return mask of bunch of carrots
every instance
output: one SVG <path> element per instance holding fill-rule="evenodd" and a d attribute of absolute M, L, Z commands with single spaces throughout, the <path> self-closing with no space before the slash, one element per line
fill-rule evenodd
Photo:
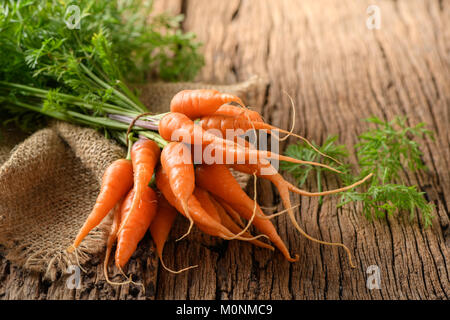
<path fill-rule="evenodd" d="M 370 175 L 352 185 L 330 191 L 314 193 L 299 189 L 285 180 L 271 164 L 270 159 L 278 159 L 295 163 L 322 166 L 334 171 L 338 170 L 323 164 L 305 161 L 257 149 L 252 144 L 237 136 L 227 140 L 211 132 L 211 128 L 226 135 L 227 130 L 265 130 L 271 134 L 276 131 L 294 135 L 266 123 L 258 112 L 247 109 L 239 97 L 214 90 L 183 90 L 175 95 L 171 101 L 170 112 L 158 115 L 142 114 L 133 119 L 124 119 L 130 123 L 127 134 L 128 154 L 126 158 L 117 160 L 106 169 L 95 205 L 72 244 L 67 250 L 73 253 L 86 236 L 113 210 L 114 217 L 107 243 L 104 271 L 107 281 L 112 284 L 107 275 L 107 269 L 112 248 L 116 243 L 115 264 L 121 273 L 148 229 L 154 241 L 158 255 L 164 268 L 171 272 L 178 273 L 196 266 L 175 271 L 166 267 L 163 261 L 163 249 L 178 212 L 190 221 L 188 230 L 180 239 L 188 235 L 194 225 L 204 233 L 224 239 L 248 241 L 256 246 L 273 250 L 273 246 L 259 239 L 265 237 L 291 262 L 298 261 L 299 255 L 292 257 L 288 249 L 278 234 L 271 220 L 275 216 L 286 212 L 296 229 L 307 238 L 318 243 L 340 246 L 346 250 L 352 267 L 351 253 L 345 245 L 338 243 L 329 243 L 315 239 L 306 234 L 296 221 L 289 192 L 307 196 L 321 196 L 345 191 L 363 183 Z M 251 199 L 242 189 L 229 169 L 253 175 L 255 183 L 258 177 L 271 181 L 279 191 L 285 210 L 275 214 L 265 215 L 255 199 Z M 214 155 L 215 162 L 194 159 L 193 148 L 203 151 L 207 150 Z M 160 132 L 153 140 L 134 131 L 135 127 L 145 128 Z M 253 236 L 248 229 L 253 225 L 262 234 Z M 123 117 L 115 120 L 124 121 Z"/>

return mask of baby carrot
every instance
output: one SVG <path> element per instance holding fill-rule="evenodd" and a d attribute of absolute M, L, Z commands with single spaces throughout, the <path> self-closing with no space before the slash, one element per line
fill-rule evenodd
<path fill-rule="evenodd" d="M 210 200 L 215 207 L 218 214 L 223 225 L 229 229 L 232 233 L 239 234 L 242 230 L 233 220 L 227 213 L 227 211 L 223 208 L 221 204 L 211 196 L 210 195 Z M 248 242 L 260 247 L 265 248 L 272 250 L 274 250 L 274 248 L 270 245 L 258 240 L 252 240 Z M 244 235 L 246 237 L 253 238 L 253 237 L 249 232 L 245 232 Z"/>
<path fill-rule="evenodd" d="M 222 138 L 227 138 L 231 134 L 235 135 L 239 134 L 239 130 L 245 132 L 249 130 L 265 130 L 270 133 L 275 130 L 298 138 L 307 143 L 310 147 L 321 155 L 340 163 L 339 161 L 323 153 L 314 146 L 304 137 L 268 124 L 262 121 L 250 120 L 246 115 L 232 116 L 224 115 L 216 113 L 212 115 L 202 117 L 198 124 L 205 130 L 209 130 L 213 129 L 218 130 L 222 133 Z"/>
<path fill-rule="evenodd" d="M 226 166 L 222 165 L 199 165 L 196 169 L 196 183 L 203 188 L 207 190 L 211 193 L 225 200 L 246 219 L 251 219 L 253 212 L 253 207 L 249 207 L 248 202 L 245 198 L 239 190 L 243 191 Z M 288 261 L 297 261 L 299 257 L 293 258 L 291 257 L 284 243 L 279 236 L 272 222 L 257 215 L 254 218 L 253 223 L 263 234 L 267 235 L 272 242 L 279 248 Z M 263 214 L 258 205 L 260 215 L 264 215 Z M 215 181 L 220 181 L 220 183 L 215 183 Z"/>
<path fill-rule="evenodd" d="M 120 200 L 114 211 L 113 221 L 111 227 L 109 235 L 107 240 L 105 257 L 103 269 L 104 275 L 107 282 L 113 285 L 122 285 L 126 283 L 129 283 L 131 281 L 128 281 L 120 283 L 110 281 L 108 275 L 108 268 L 109 260 L 112 249 L 113 246 L 116 241 L 117 237 L 117 231 L 118 231 L 121 219 L 121 211 L 123 202 L 124 201 Z"/>
<path fill-rule="evenodd" d="M 351 267 L 355 267 L 352 261 L 351 251 L 343 244 L 327 242 L 313 238 L 306 233 L 299 225 L 295 218 L 290 199 L 289 190 L 291 190 L 302 195 L 311 196 L 318 196 L 331 194 L 345 191 L 355 187 L 364 182 L 372 176 L 372 174 L 370 174 L 363 179 L 349 186 L 329 191 L 312 193 L 298 189 L 283 179 L 281 175 L 277 173 L 275 169 L 267 162 L 265 164 L 266 172 L 262 175 L 263 164 L 261 163 L 254 165 L 231 165 L 232 168 L 238 171 L 250 174 L 255 174 L 272 182 L 278 190 L 284 206 L 286 208 L 291 221 L 296 229 L 304 236 L 311 241 L 326 245 L 339 246 L 343 248 L 347 253 Z"/>
<path fill-rule="evenodd" d="M 139 206 L 134 207 L 134 195 L 137 190 L 132 189 L 124 202 L 121 210 L 122 218 L 122 222 L 117 237 L 117 246 L 115 256 L 115 264 L 121 271 L 124 266 L 129 260 L 132 255 L 135 251 L 139 242 L 141 241 L 149 227 L 156 213 L 157 207 L 157 196 L 154 190 L 147 186 L 141 192 Z"/>
<path fill-rule="evenodd" d="M 188 201 L 188 207 L 192 218 L 196 225 L 204 232 L 210 235 L 220 237 L 227 240 L 235 236 L 231 232 L 221 224 L 209 216 L 205 211 L 195 196 L 193 194 Z M 167 174 L 161 166 L 157 171 L 156 178 L 156 183 L 158 188 L 163 194 L 167 201 L 181 213 L 186 216 L 181 202 L 174 194 L 170 186 Z M 245 240 L 238 236 L 238 240 Z"/>
<path fill-rule="evenodd" d="M 219 164 L 207 165 L 197 165 L 195 172 L 196 181 L 197 185 L 209 191 L 210 193 L 215 194 L 225 200 L 227 203 L 244 207 L 251 211 L 255 208 L 255 202 L 251 199 L 248 196 L 241 188 L 239 184 L 230 172 L 228 168 L 224 165 Z M 218 185 L 217 189 L 221 191 L 219 195 L 204 186 L 214 187 L 212 186 L 219 183 L 215 182 L 220 180 L 220 188 Z M 258 204 L 256 204 L 256 209 L 259 216 L 264 216 L 264 214 Z"/>
<path fill-rule="evenodd" d="M 226 140 L 219 137 L 202 129 L 201 126 L 197 125 L 184 114 L 171 112 L 165 115 L 159 122 L 159 132 L 162 138 L 168 141 L 177 141 L 192 144 L 201 144 L 203 148 L 211 146 L 214 152 L 222 156 L 221 163 L 228 163 L 229 159 L 241 159 L 247 162 L 251 159 L 269 158 L 282 160 L 294 163 L 307 164 L 324 167 L 332 171 L 339 172 L 338 170 L 324 164 L 301 160 L 273 153 L 269 151 L 262 151 L 255 149 L 242 147 L 231 141 Z"/>
<path fill-rule="evenodd" d="M 90 231 L 98 225 L 128 191 L 133 185 L 133 170 L 131 161 L 124 159 L 120 159 L 113 162 L 106 170 L 103 176 L 100 192 L 97 198 L 96 202 L 92 211 L 87 218 L 77 235 L 72 245 L 66 250 L 69 252 L 73 252 Z"/>
<path fill-rule="evenodd" d="M 177 93 L 171 100 L 170 109 L 171 112 L 177 112 L 185 114 L 189 118 L 194 120 L 203 116 L 208 115 L 213 113 L 222 105 L 229 102 L 235 102 L 243 106 L 241 99 L 233 95 L 222 93 L 216 90 L 208 89 L 199 89 L 197 90 L 184 90 Z"/>
<path fill-rule="evenodd" d="M 215 220 L 220 223 L 222 222 L 219 214 L 216 208 L 211 200 L 209 195 L 207 191 L 202 188 L 197 186 L 194 191 L 194 195 L 198 200 L 207 213 Z"/>
<path fill-rule="evenodd" d="M 171 142 L 165 146 L 161 154 L 161 164 L 169 179 L 170 186 L 174 194 L 180 201 L 184 211 L 190 221 L 190 225 L 187 232 L 179 239 L 181 239 L 189 234 L 193 225 L 193 221 L 190 215 L 187 204 L 190 197 L 193 194 L 195 186 L 195 179 L 194 168 L 191 157 L 191 154 L 187 146 L 179 142 Z"/>
<path fill-rule="evenodd" d="M 134 193 L 130 211 L 132 212 L 141 205 L 142 199 L 145 191 L 147 193 L 148 185 L 152 178 L 156 164 L 159 162 L 160 152 L 159 146 L 154 141 L 147 139 L 140 139 L 132 145 L 130 153 L 131 155 L 131 162 L 133 167 L 134 183 L 133 190 L 134 188 Z M 126 225 L 130 215 L 127 215 L 123 220 L 121 224 L 120 229 L 125 225 Z"/>
<path fill-rule="evenodd" d="M 259 113 L 255 111 L 249 109 L 231 105 L 229 104 L 225 104 L 221 106 L 212 114 L 206 115 L 207 116 L 224 116 L 234 118 L 242 118 L 246 119 L 250 121 L 259 122 L 263 122 L 263 119 Z"/>
<path fill-rule="evenodd" d="M 151 224 L 149 229 L 155 244 L 158 256 L 163 267 L 163 268 L 172 273 L 177 274 L 190 269 L 197 267 L 197 265 L 184 268 L 180 270 L 175 271 L 167 267 L 164 262 L 163 257 L 163 252 L 164 246 L 177 215 L 176 209 L 169 204 L 162 194 L 158 194 L 158 209 L 156 215 Z"/>

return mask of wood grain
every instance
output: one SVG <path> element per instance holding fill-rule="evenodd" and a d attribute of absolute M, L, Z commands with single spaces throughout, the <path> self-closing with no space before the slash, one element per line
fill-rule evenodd
<path fill-rule="evenodd" d="M 341 142 L 349 147 L 356 142 L 357 135 L 368 127 L 361 119 L 374 115 L 388 120 L 395 115 L 406 115 L 410 125 L 425 121 L 436 134 L 436 141 L 427 140 L 423 145 L 423 160 L 430 169 L 427 173 L 403 174 L 407 184 L 416 184 L 436 206 L 432 228 L 424 229 L 418 218 L 412 222 L 402 216 L 369 223 L 362 215 L 360 204 L 336 210 L 337 199 L 329 196 L 320 206 L 317 199 L 293 196 L 292 201 L 302 206 L 296 213 L 301 226 L 312 236 L 328 241 L 344 243 L 352 250 L 358 269 L 350 269 L 345 253 L 341 249 L 312 243 L 299 235 L 284 216 L 279 217 L 274 223 L 292 252 L 301 255 L 298 263 L 287 263 L 279 252 L 272 253 L 243 243 L 220 241 L 203 235 L 196 230 L 186 241 L 172 241 L 186 230 L 187 224 L 180 217 L 165 250 L 166 264 L 177 268 L 198 263 L 198 269 L 176 276 L 160 270 L 151 239 L 146 237 L 127 270 L 146 285 L 145 294 L 135 286 L 111 287 L 105 284 L 101 269 L 101 257 L 90 266 L 82 279 L 82 290 L 70 290 L 65 287 L 65 278 L 51 283 L 9 264 L 4 258 L 0 259 L 0 298 L 5 299 L 426 299 L 448 299 L 450 294 L 450 237 L 449 218 L 450 196 L 450 138 L 449 133 L 450 79 L 450 2 L 434 0 L 418 0 L 376 1 L 381 11 L 381 29 L 369 30 L 366 26 L 367 8 L 374 1 L 334 0 L 307 1 L 235 0 L 161 0 L 155 1 L 157 10 L 185 14 L 184 30 L 195 32 L 203 43 L 206 64 L 197 80 L 224 83 L 244 80 L 255 74 L 269 80 L 265 93 L 255 107 L 262 112 L 266 120 L 279 127 L 288 128 L 292 117 L 289 100 L 283 91 L 288 92 L 294 99 L 297 110 L 297 133 L 317 142 L 323 141 L 328 135 L 339 134 Z M 266 206 L 279 205 L 278 195 L 269 184 L 260 181 L 258 191 L 260 203 Z M 367 267 L 377 265 L 381 273 L 381 289 L 367 290 Z M 326 177 L 324 189 L 337 188 L 336 178 Z M 306 188 L 314 190 L 315 184 L 308 184 Z M 118 274 L 112 279 L 121 280 Z"/>

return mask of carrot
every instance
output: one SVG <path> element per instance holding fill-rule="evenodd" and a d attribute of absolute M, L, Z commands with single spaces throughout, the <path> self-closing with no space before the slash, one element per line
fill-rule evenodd
<path fill-rule="evenodd" d="M 168 236 L 175 220 L 177 215 L 177 212 L 175 208 L 171 206 L 162 194 L 158 194 L 158 208 L 157 213 L 151 224 L 149 229 L 156 246 L 157 252 L 160 258 L 162 257 L 163 249 Z"/>
<path fill-rule="evenodd" d="M 220 203 L 211 196 L 208 193 L 210 202 L 212 203 L 216 210 L 215 210 L 218 214 L 223 225 L 228 228 L 232 232 L 237 234 L 241 232 L 242 230 L 233 220 L 227 213 Z M 274 248 L 270 245 L 258 240 L 252 240 L 248 242 L 260 247 L 265 248 L 272 250 L 274 250 Z M 243 234 L 247 237 L 253 237 L 248 231 Z"/>
<path fill-rule="evenodd" d="M 128 281 L 119 283 L 110 281 L 108 275 L 108 268 L 109 260 L 112 249 L 112 247 L 116 241 L 117 237 L 117 231 L 118 231 L 121 219 L 121 211 L 123 202 L 123 198 L 116 207 L 114 212 L 113 221 L 107 241 L 105 257 L 104 264 L 104 270 L 103 268 L 105 278 L 108 283 L 114 285 L 121 285 L 132 282 L 130 278 Z"/>
<path fill-rule="evenodd" d="M 189 234 L 193 225 L 193 221 L 190 216 L 187 203 L 195 188 L 195 180 L 194 167 L 192 161 L 190 152 L 188 147 L 182 143 L 178 142 L 171 142 L 165 146 L 161 154 L 161 164 L 168 176 L 170 186 L 174 194 L 180 201 L 184 211 L 190 221 L 190 225 L 187 232 L 178 240 L 180 240 Z"/>
<path fill-rule="evenodd" d="M 131 162 L 125 159 L 120 159 L 115 161 L 106 169 L 102 179 L 101 189 L 93 209 L 87 218 L 85 222 L 79 231 L 72 245 L 67 250 L 69 253 L 74 251 L 91 230 L 97 226 L 114 207 L 133 185 L 133 170 Z"/>
<path fill-rule="evenodd" d="M 278 187 L 284 187 L 291 191 L 300 195 L 312 197 L 324 196 L 346 191 L 355 187 L 363 183 L 369 179 L 373 174 L 372 172 L 362 179 L 348 186 L 336 189 L 326 191 L 318 192 L 311 192 L 304 190 L 298 188 L 293 185 L 284 179 L 268 161 L 262 161 L 257 164 L 234 164 L 228 165 L 232 168 L 237 171 L 249 174 L 255 174 L 270 181 L 279 189 Z M 262 169 L 267 169 L 263 174 Z"/>
<path fill-rule="evenodd" d="M 220 223 L 222 223 L 222 221 L 218 211 L 217 211 L 216 207 L 211 200 L 209 195 L 207 191 L 202 188 L 197 186 L 194 191 L 194 194 L 196 198 L 197 198 L 201 205 L 210 216 L 215 220 Z"/>
<path fill-rule="evenodd" d="M 223 163 L 227 163 L 231 160 L 241 159 L 247 162 L 254 159 L 267 158 L 283 160 L 294 163 L 314 165 L 324 167 L 333 171 L 341 173 L 339 171 L 326 165 L 309 161 L 305 161 L 273 153 L 269 151 L 263 152 L 259 150 L 246 148 L 242 147 L 231 141 L 228 141 L 208 132 L 203 130 L 201 126 L 197 125 L 184 114 L 171 112 L 163 117 L 159 123 L 159 132 L 162 138 L 168 141 L 178 141 L 191 144 L 201 144 L 203 148 L 212 146 L 212 151 L 222 156 L 219 160 Z"/>
<path fill-rule="evenodd" d="M 220 237 L 227 240 L 235 236 L 231 232 L 221 224 L 209 216 L 203 208 L 196 197 L 193 194 L 188 201 L 188 207 L 192 218 L 198 227 L 204 232 L 210 235 Z M 157 171 L 156 178 L 156 182 L 157 186 L 169 203 L 185 216 L 186 214 L 180 201 L 174 194 L 170 187 L 168 175 L 161 166 Z M 238 237 L 239 240 L 247 240 L 244 238 Z"/>
<path fill-rule="evenodd" d="M 229 240 L 242 236 L 246 236 L 251 243 L 250 238 L 255 239 L 262 236 L 267 237 L 263 235 L 255 237 L 249 236 L 247 230 L 251 224 L 252 220 L 250 220 L 248 225 L 245 229 L 241 229 L 235 224 L 229 224 L 229 220 L 233 221 L 228 217 L 225 224 L 218 210 L 216 205 L 207 191 L 197 186 L 194 192 L 194 196 L 195 195 L 199 201 L 201 205 L 210 216 L 214 219 L 228 228 L 230 227 L 234 230 L 229 229 L 233 232 L 237 232 L 235 236 Z M 256 240 L 255 241 L 260 242 Z"/>
<path fill-rule="evenodd" d="M 131 277 L 129 278 L 124 274 L 121 268 L 118 268 L 124 276 L 128 278 L 125 282 L 113 282 L 109 280 L 107 268 L 108 268 L 109 260 L 112 247 L 118 236 L 119 227 L 123 217 L 129 209 L 131 205 L 133 197 L 133 190 L 131 189 L 124 198 L 123 197 L 116 207 L 110 233 L 107 242 L 107 247 L 105 255 L 104 268 L 104 275 L 107 282 L 112 285 L 124 285 L 129 283 L 138 284 L 132 281 Z"/>
<path fill-rule="evenodd" d="M 239 206 L 239 208 L 245 208 L 250 211 L 253 211 L 256 205 L 257 216 L 264 217 L 264 213 L 256 202 L 249 198 L 247 194 L 242 189 L 227 167 L 221 164 L 205 165 L 201 164 L 196 167 L 195 174 L 197 185 L 209 191 L 210 193 L 215 194 L 223 199 L 231 205 Z M 204 186 L 212 186 L 211 183 L 222 185 L 217 189 L 223 190 L 219 195 Z M 220 183 L 215 182 L 220 180 Z"/>
<path fill-rule="evenodd" d="M 159 160 L 160 150 L 158 146 L 154 141 L 146 139 L 140 139 L 131 146 L 131 161 L 133 166 L 134 178 L 134 186 L 131 192 L 132 201 L 129 208 L 122 209 L 123 216 L 118 233 L 118 240 L 115 259 L 116 265 L 121 269 L 126 264 L 133 253 L 136 249 L 137 245 L 144 235 L 156 213 L 157 205 L 157 196 L 153 189 L 148 186 L 153 174 L 155 166 Z"/>
<path fill-rule="evenodd" d="M 153 220 L 149 228 L 151 234 L 155 244 L 157 253 L 163 268 L 172 273 L 177 274 L 188 270 L 197 267 L 197 265 L 184 268 L 180 270 L 175 271 L 167 267 L 164 262 L 162 257 L 163 253 L 164 246 L 169 234 L 177 215 L 177 212 L 175 208 L 171 206 L 162 194 L 158 194 L 158 209 L 156 215 Z"/>
<path fill-rule="evenodd" d="M 196 90 L 184 90 L 177 93 L 172 99 L 170 105 L 170 112 L 179 112 L 194 120 L 203 116 L 208 115 L 213 113 L 222 105 L 229 102 L 235 102 L 243 106 L 241 99 L 233 95 L 222 93 L 216 90 L 208 89 L 200 89 Z"/>
<path fill-rule="evenodd" d="M 321 196 L 340 192 L 348 190 L 362 183 L 372 176 L 372 174 L 370 174 L 363 179 L 349 186 L 329 191 L 312 193 L 298 189 L 283 179 L 281 175 L 277 173 L 273 167 L 267 161 L 266 166 L 272 169 L 272 173 L 264 172 L 267 174 L 262 174 L 263 167 L 261 163 L 257 165 L 231 165 L 232 168 L 238 171 L 251 174 L 252 173 L 262 177 L 274 183 L 280 194 L 284 207 L 286 208 L 291 221 L 299 232 L 309 240 L 322 244 L 343 247 L 347 253 L 349 258 L 349 262 L 352 268 L 356 267 L 352 262 L 352 257 L 349 249 L 344 244 L 327 242 L 316 239 L 306 234 L 296 221 L 290 200 L 289 191 L 291 190 L 302 195 L 313 196 Z"/>
<path fill-rule="evenodd" d="M 220 129 L 223 135 L 222 137 L 226 137 L 226 129 L 241 129 L 245 131 L 252 129 L 255 130 L 266 130 L 271 133 L 274 129 L 287 135 L 279 140 L 281 141 L 286 139 L 291 135 L 296 137 L 302 140 L 310 146 L 314 150 L 323 156 L 328 158 L 340 164 L 343 164 L 336 159 L 325 154 L 320 151 L 305 138 L 292 132 L 295 124 L 295 107 L 292 98 L 288 95 L 292 103 L 293 117 L 293 125 L 291 131 L 284 130 L 266 123 L 258 112 L 250 110 L 244 107 L 239 107 L 227 104 L 222 106 L 214 113 L 202 117 L 200 123 L 205 130 L 212 129 Z"/>
<path fill-rule="evenodd" d="M 220 107 L 212 114 L 205 115 L 204 117 L 209 116 L 225 116 L 233 118 L 239 118 L 246 119 L 250 121 L 259 122 L 263 122 L 263 119 L 259 113 L 255 111 L 245 108 L 234 106 L 229 104 L 225 104 Z"/>
<path fill-rule="evenodd" d="M 134 178 L 134 185 L 133 187 L 134 191 L 133 200 L 130 211 L 132 212 L 140 206 L 144 195 L 148 197 L 147 191 L 148 185 L 152 178 L 156 164 L 159 162 L 160 152 L 159 146 L 154 141 L 147 139 L 140 139 L 132 145 L 130 152 Z M 121 224 L 120 229 L 127 225 L 130 215 L 127 215 L 123 220 Z"/>
<path fill-rule="evenodd" d="M 200 165 L 196 167 L 196 184 L 213 194 L 228 202 L 234 209 L 240 213 L 242 217 L 249 220 L 253 214 L 253 202 L 250 204 L 248 196 L 242 190 L 226 166 L 217 164 L 213 165 Z M 279 236 L 271 221 L 264 219 L 257 215 L 254 219 L 253 223 L 258 230 L 267 235 L 272 242 L 277 246 L 286 258 L 288 260 L 292 262 L 298 260 L 298 257 L 294 258 L 291 257 L 284 243 Z M 263 215 L 261 209 L 257 206 L 259 214 Z M 215 182 L 220 180 L 220 183 Z"/>
<path fill-rule="evenodd" d="M 228 214 L 240 227 L 244 227 L 244 222 L 243 224 L 242 219 L 238 212 L 231 207 L 228 203 L 219 197 L 218 197 L 213 194 L 211 194 L 212 198 L 220 204 L 225 210 Z"/>
<path fill-rule="evenodd" d="M 117 245 L 115 257 L 115 262 L 117 267 L 122 270 L 124 266 L 129 260 L 136 249 L 139 242 L 141 241 L 150 225 L 156 213 L 157 207 L 157 196 L 154 190 L 147 186 L 142 192 L 140 196 L 140 205 L 137 207 L 133 207 L 135 190 L 130 190 L 130 195 L 131 201 L 125 201 L 121 210 L 123 218 L 117 238 Z"/>
<path fill-rule="evenodd" d="M 245 132 L 249 130 L 265 130 L 270 133 L 275 130 L 299 138 L 305 142 L 314 150 L 321 155 L 331 159 L 338 163 L 341 163 L 333 158 L 323 153 L 314 146 L 304 137 L 268 124 L 262 121 L 252 120 L 245 115 L 229 116 L 216 113 L 215 114 L 202 117 L 198 123 L 205 131 L 213 129 L 219 130 L 224 138 L 232 137 L 239 134 L 239 130 Z"/>
<path fill-rule="evenodd" d="M 244 131 L 250 130 L 252 122 L 245 118 L 241 117 L 237 117 L 222 115 L 213 114 L 213 115 L 206 116 L 202 117 L 198 123 L 204 130 L 217 129 L 223 134 L 223 138 L 227 136 L 227 130 L 232 130 L 234 131 L 240 129 Z"/>

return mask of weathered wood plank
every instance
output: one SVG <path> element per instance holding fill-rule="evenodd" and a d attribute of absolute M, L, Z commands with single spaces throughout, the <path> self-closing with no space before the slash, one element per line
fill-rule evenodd
<path fill-rule="evenodd" d="M 99 259 L 83 276 L 81 290 L 66 290 L 62 279 L 51 284 L 0 259 L 0 297 L 6 299 L 28 298 L 67 299 L 215 299 L 448 299 L 450 294 L 450 229 L 449 225 L 450 189 L 450 138 L 449 133 L 450 75 L 450 5 L 447 1 L 421 0 L 376 1 L 381 11 L 381 30 L 368 30 L 366 26 L 367 8 L 373 1 L 349 1 L 239 0 L 221 1 L 199 0 L 156 1 L 157 9 L 186 14 L 184 29 L 195 32 L 204 45 L 206 64 L 198 79 L 204 81 L 226 83 L 244 80 L 255 74 L 270 80 L 266 93 L 255 107 L 262 111 L 265 119 L 278 126 L 288 128 L 292 116 L 289 100 L 283 90 L 293 97 L 297 110 L 296 132 L 320 143 L 330 134 L 339 134 L 341 142 L 350 147 L 366 126 L 361 119 L 374 115 L 388 119 L 396 115 L 408 115 L 410 125 L 423 121 L 429 124 L 436 134 L 436 142 L 427 140 L 423 147 L 424 159 L 430 173 L 404 174 L 405 182 L 419 186 L 437 207 L 432 228 L 423 229 L 418 218 L 412 224 L 405 218 L 390 217 L 382 221 L 368 222 L 361 214 L 360 204 L 336 210 L 337 199 L 328 196 L 320 206 L 317 199 L 292 197 L 293 203 L 300 203 L 302 209 L 296 213 L 301 226 L 312 236 L 328 241 L 345 243 L 351 250 L 358 267 L 354 271 L 349 267 L 346 255 L 341 249 L 321 246 L 310 242 L 299 235 L 284 216 L 273 221 L 292 252 L 300 254 L 300 262 L 290 264 L 278 252 L 272 253 L 243 243 L 214 240 L 196 231 L 185 241 L 173 242 L 188 226 L 180 217 L 165 250 L 166 263 L 176 268 L 199 263 L 199 268 L 188 273 L 175 276 L 157 268 L 157 259 L 153 253 L 151 240 L 147 237 L 132 261 L 128 272 L 135 274 L 138 282 L 143 279 L 147 290 L 144 294 L 132 285 L 114 289 L 104 283 Z M 270 206 L 278 203 L 278 196 L 269 183 L 259 182 L 258 194 L 261 205 Z M 368 290 L 366 286 L 366 270 L 371 265 L 377 265 L 381 272 L 381 290 Z M 326 178 L 324 188 L 329 189 L 337 187 L 337 181 L 331 176 Z M 311 183 L 305 187 L 314 189 L 315 185 Z"/>

